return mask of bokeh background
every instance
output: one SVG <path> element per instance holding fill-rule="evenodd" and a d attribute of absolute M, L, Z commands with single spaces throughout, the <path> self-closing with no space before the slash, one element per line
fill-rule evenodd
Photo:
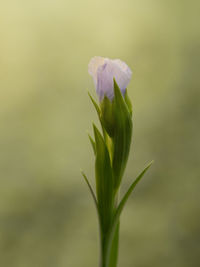
<path fill-rule="evenodd" d="M 87 135 L 87 131 L 92 132 L 91 122 L 98 120 L 87 94 L 86 88 L 95 96 L 93 83 L 87 72 L 87 66 L 90 58 L 97 55 L 123 59 L 133 69 L 133 78 L 128 88 L 134 107 L 134 136 L 129 161 L 121 190 L 122 194 L 145 165 L 153 159 L 155 163 L 131 197 L 122 216 L 119 267 L 198 267 L 200 263 L 200 189 L 199 133 L 200 129 L 199 116 L 200 84 L 198 59 L 200 55 L 199 13 L 200 7 L 199 1 L 173 0 L 164 1 L 158 0 L 78 0 L 21 0 L 15 1 L 9 0 L 0 2 L 0 247 L 0 267 L 98 267 L 98 229 L 96 212 L 89 192 L 80 174 L 81 167 L 85 171 L 94 186 L 94 159 Z"/>

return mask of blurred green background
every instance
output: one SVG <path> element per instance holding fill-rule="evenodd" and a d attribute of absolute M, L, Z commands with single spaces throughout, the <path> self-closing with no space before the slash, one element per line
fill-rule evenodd
<path fill-rule="evenodd" d="M 199 122 L 200 81 L 198 59 L 200 55 L 199 13 L 200 5 L 198 1 L 174 0 L 163 1 L 159 0 L 100 0 L 71 1 L 65 0 L 26 0 L 0 2 L 0 157 L 0 267 L 98 267 L 98 229 L 96 212 L 91 197 L 80 173 L 80 168 L 84 169 L 94 186 L 94 159 L 87 135 L 87 131 L 92 131 L 91 122 L 98 120 L 87 94 L 86 88 L 95 96 L 93 81 L 86 71 L 90 58 L 96 55 L 122 59 L 133 69 L 133 78 L 128 88 L 134 107 L 134 136 L 129 160 L 121 191 L 124 192 L 138 173 L 153 158 L 155 163 L 131 197 L 122 216 L 119 267 L 198 267 L 200 263 L 200 201 Z"/>

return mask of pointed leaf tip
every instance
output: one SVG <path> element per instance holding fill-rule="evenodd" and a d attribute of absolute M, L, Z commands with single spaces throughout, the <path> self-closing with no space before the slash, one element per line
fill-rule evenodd
<path fill-rule="evenodd" d="M 94 99 L 89 92 L 88 90 L 88 94 L 96 110 L 98 115 L 100 116 L 100 109 L 98 105 Z"/>
<path fill-rule="evenodd" d="M 152 164 L 153 162 L 152 160 L 147 166 L 140 174 L 131 185 L 128 190 L 125 194 L 118 206 L 116 210 L 112 221 L 112 225 L 108 234 L 109 236 L 109 240 L 112 240 L 117 226 L 118 224 L 121 213 L 128 199 L 128 198 L 135 187 L 140 180 Z"/>
<path fill-rule="evenodd" d="M 122 199 L 116 211 L 116 216 L 120 216 L 121 212 L 127 201 L 134 188 L 135 188 L 138 183 L 142 178 L 146 172 L 150 167 L 153 163 L 153 161 L 151 161 L 138 176 L 135 180 L 131 185 L 126 193 Z"/>
<path fill-rule="evenodd" d="M 115 79 L 116 78 L 113 79 L 114 85 L 114 97 L 117 98 L 121 98 L 122 97 L 123 98 L 121 91 Z"/>
<path fill-rule="evenodd" d="M 94 154 L 96 154 L 96 145 L 94 140 L 88 132 L 88 136 L 92 146 Z"/>
<path fill-rule="evenodd" d="M 96 145 L 96 149 L 97 151 L 97 147 L 101 146 L 102 143 L 104 143 L 104 140 L 100 132 L 94 123 L 93 124 L 93 128 L 95 140 Z"/>
<path fill-rule="evenodd" d="M 87 184 L 89 189 L 94 201 L 95 205 L 97 209 L 98 212 L 98 206 L 95 194 L 93 190 L 91 185 L 90 184 L 88 179 L 84 172 L 81 170 L 81 173 L 83 177 L 85 180 L 86 184 Z"/>

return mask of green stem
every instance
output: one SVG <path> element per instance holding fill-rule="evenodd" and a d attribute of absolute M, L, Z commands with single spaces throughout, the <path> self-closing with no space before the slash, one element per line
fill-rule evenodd
<path fill-rule="evenodd" d="M 100 263 L 100 267 L 117 267 L 118 254 L 119 238 L 119 222 L 115 230 L 113 237 L 110 236 L 110 235 L 101 236 L 101 252 Z M 112 240 L 109 239 L 112 238 Z M 107 233 L 109 234 L 109 232 Z"/>
<path fill-rule="evenodd" d="M 120 225 L 119 221 L 113 233 L 110 228 L 112 225 L 105 231 L 107 232 L 102 231 L 102 229 L 100 230 L 101 248 L 100 267 L 117 267 L 118 254 L 119 238 L 119 223 Z M 115 196 L 114 207 L 114 211 L 117 207 L 118 199 L 119 192 L 117 192 Z"/>
<path fill-rule="evenodd" d="M 109 259 L 109 265 L 107 266 L 112 267 L 117 267 L 118 254 L 119 240 L 119 224 L 121 223 L 118 223 L 118 224 L 115 231 L 113 240 L 112 241 L 110 252 Z"/>
<path fill-rule="evenodd" d="M 114 233 L 113 237 L 109 237 L 112 238 L 110 246 L 109 261 L 109 267 L 117 267 L 118 254 L 119 240 L 119 234 L 120 222 L 118 222 L 117 226 Z M 118 205 L 119 191 L 119 187 L 117 191 L 115 194 L 115 202 L 114 204 L 115 208 L 113 209 L 116 209 Z"/>

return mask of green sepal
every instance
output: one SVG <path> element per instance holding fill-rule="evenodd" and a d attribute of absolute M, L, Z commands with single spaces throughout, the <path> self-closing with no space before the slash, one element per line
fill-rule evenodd
<path fill-rule="evenodd" d="M 106 97 L 108 96 L 104 96 L 104 97 L 100 104 L 101 116 L 101 120 L 104 127 L 106 131 L 109 135 L 111 137 L 112 137 L 114 133 L 115 121 L 114 115 L 113 112 L 113 103 Z"/>
<path fill-rule="evenodd" d="M 96 154 L 96 146 L 95 142 L 92 137 L 91 137 L 89 133 L 88 132 L 88 136 L 92 146 L 94 154 Z"/>
<path fill-rule="evenodd" d="M 113 178 L 111 165 L 109 153 L 105 142 L 101 134 L 95 125 L 94 126 L 93 124 L 96 147 L 95 173 L 96 177 L 96 185 L 97 199 L 101 221 L 102 232 L 106 232 L 110 224 L 113 213 L 113 206 L 114 198 L 113 187 L 114 189 L 113 182 Z"/>
<path fill-rule="evenodd" d="M 119 87 L 118 86 L 115 80 L 114 81 L 114 91 L 113 110 L 115 118 L 115 131 L 113 139 L 114 152 L 113 155 L 113 160 L 112 164 L 115 182 L 115 189 L 118 190 L 126 165 L 128 158 L 130 148 L 132 132 L 132 121 L 131 114 Z"/>
<path fill-rule="evenodd" d="M 100 108 L 94 99 L 88 91 L 88 94 L 95 108 L 99 118 L 99 122 L 100 121 L 103 133 L 105 139 L 107 139 L 107 134 L 104 127 L 102 120 L 102 117 Z"/>
<path fill-rule="evenodd" d="M 89 92 L 88 93 L 88 94 L 96 110 L 99 117 L 100 119 L 100 113 L 101 113 L 100 109 L 98 105 Z"/>
<path fill-rule="evenodd" d="M 126 103 L 130 113 L 132 116 L 132 104 L 127 92 L 127 88 L 124 95 L 124 99 Z"/>

